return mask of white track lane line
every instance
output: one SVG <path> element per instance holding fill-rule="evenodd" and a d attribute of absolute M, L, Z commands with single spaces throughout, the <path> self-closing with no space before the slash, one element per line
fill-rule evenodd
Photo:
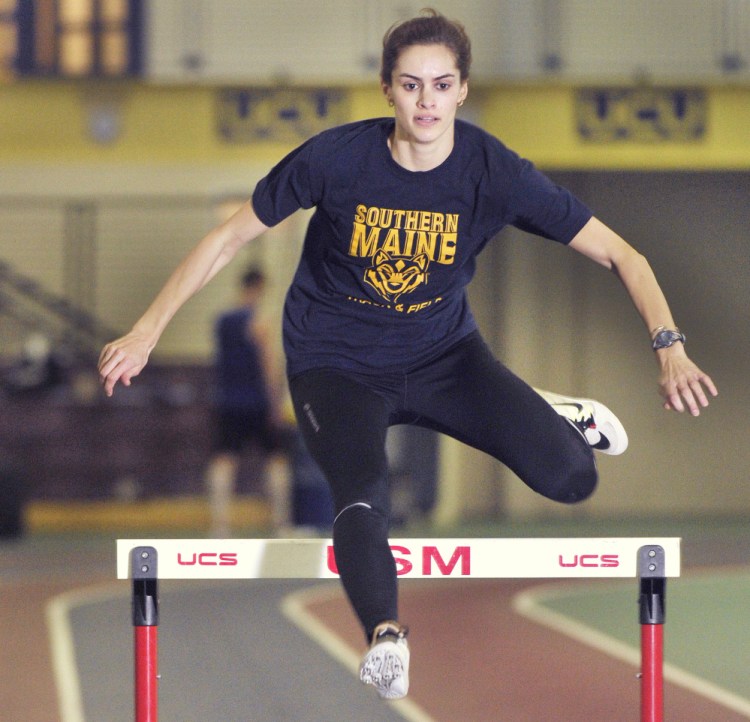
<path fill-rule="evenodd" d="M 60 722 L 86 722 L 82 699 L 73 635 L 70 620 L 71 612 L 78 607 L 121 598 L 130 599 L 132 594 L 130 584 L 122 581 L 104 583 L 72 590 L 52 597 L 46 605 L 45 613 L 49 636 L 54 679 L 57 692 Z M 181 580 L 179 584 L 184 584 L 191 589 L 200 588 L 203 583 L 196 581 L 185 582 Z M 178 584 L 172 581 L 172 589 L 178 588 Z"/>
<path fill-rule="evenodd" d="M 72 630 L 70 622 L 70 613 L 76 607 L 125 596 L 122 583 L 113 582 L 65 592 L 50 599 L 46 606 L 45 612 L 49 636 L 53 673 L 57 693 L 60 722 L 86 722 L 84 712 Z"/>
<path fill-rule="evenodd" d="M 59 596 L 52 599 L 46 606 L 46 619 L 48 629 L 54 680 L 57 693 L 58 707 L 61 722 L 85 722 L 72 633 L 69 622 L 69 608 L 64 600 Z"/>
<path fill-rule="evenodd" d="M 545 601 L 570 594 L 571 590 L 560 585 L 541 585 L 515 595 L 512 604 L 513 608 L 518 614 L 633 666 L 640 670 L 641 664 L 641 655 L 640 650 L 544 606 Z M 663 663 L 664 679 L 700 695 L 726 708 L 750 718 L 750 701 L 674 665 Z"/>
<path fill-rule="evenodd" d="M 122 581 L 69 591 L 54 597 L 46 604 L 46 617 L 49 634 L 54 677 L 57 691 L 60 722 L 86 722 L 83 705 L 72 631 L 70 623 L 70 612 L 77 607 L 128 595 L 128 590 L 124 590 Z M 337 637 L 305 608 L 307 604 L 325 600 L 339 595 L 340 591 L 328 585 L 321 585 L 292 593 L 283 599 L 280 608 L 285 617 L 347 669 L 358 677 L 359 654 Z M 408 698 L 386 703 L 409 722 L 438 722 Z"/>
<path fill-rule="evenodd" d="M 358 677 L 359 673 L 360 654 L 334 634 L 307 609 L 307 605 L 339 597 L 341 592 L 338 587 L 334 588 L 330 585 L 320 585 L 294 592 L 284 598 L 280 606 L 282 614 L 351 673 Z M 411 700 L 407 698 L 386 703 L 410 722 L 438 722 Z"/>

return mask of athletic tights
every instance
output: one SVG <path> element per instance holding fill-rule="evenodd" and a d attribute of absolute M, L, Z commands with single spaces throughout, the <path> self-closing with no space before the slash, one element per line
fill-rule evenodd
<path fill-rule="evenodd" d="M 390 507 L 385 443 L 388 426 L 403 423 L 416 424 L 447 434 L 500 460 L 533 490 L 547 498 L 564 503 L 576 503 L 590 496 L 597 483 L 597 471 L 592 451 L 579 432 L 528 385 L 495 359 L 477 331 L 450 347 L 443 355 L 426 365 L 403 372 L 372 375 L 329 369 L 308 370 L 290 379 L 291 394 L 301 432 L 308 449 L 330 483 L 336 512 L 333 530 L 334 553 L 343 586 L 369 640 L 376 625 L 384 621 L 398 619 L 397 577 L 395 563 L 388 543 Z"/>

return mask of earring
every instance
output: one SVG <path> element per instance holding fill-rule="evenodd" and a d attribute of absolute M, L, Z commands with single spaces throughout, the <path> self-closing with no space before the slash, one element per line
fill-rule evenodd
<path fill-rule="evenodd" d="M 462 107 L 464 103 L 464 101 L 463 99 L 458 102 L 458 107 Z"/>
<path fill-rule="evenodd" d="M 394 107 L 395 104 L 393 100 L 391 99 L 389 99 L 388 103 L 389 107 Z"/>

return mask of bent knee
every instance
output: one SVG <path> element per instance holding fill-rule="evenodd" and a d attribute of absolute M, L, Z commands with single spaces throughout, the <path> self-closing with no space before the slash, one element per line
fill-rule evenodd
<path fill-rule="evenodd" d="M 567 504 L 573 504 L 581 502 L 589 498 L 594 492 L 596 488 L 598 480 L 598 475 L 595 469 L 591 470 L 579 471 L 568 475 L 561 484 L 559 483 L 546 492 L 542 492 L 546 497 L 554 501 Z"/>

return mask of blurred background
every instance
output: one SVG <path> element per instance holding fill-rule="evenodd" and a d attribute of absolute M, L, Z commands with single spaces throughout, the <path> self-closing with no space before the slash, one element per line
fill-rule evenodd
<path fill-rule="evenodd" d="M 94 368 L 101 345 L 130 328 L 182 256 L 203 234 L 252 193 L 255 184 L 284 154 L 324 127 L 389 113 L 378 84 L 380 41 L 388 25 L 418 13 L 423 0 L 279 0 L 273 3 L 239 0 L 0 0 L 0 501 L 3 535 L 128 528 L 201 529 L 207 524 L 202 481 L 211 446 L 213 319 L 234 300 L 239 276 L 250 263 L 262 265 L 270 278 L 264 304 L 280 357 L 280 307 L 299 254 L 307 216 L 301 212 L 268 233 L 179 313 L 154 352 L 151 364 L 133 386 L 104 399 Z M 537 498 L 497 463 L 446 439 L 397 428 L 389 440 L 398 520 L 445 528 L 468 522 L 561 519 L 741 519 L 750 513 L 750 433 L 748 235 L 750 224 L 750 3 L 739 0 L 443 0 L 435 8 L 464 22 L 473 41 L 474 63 L 463 118 L 487 129 L 580 197 L 596 214 L 650 258 L 694 359 L 716 382 L 722 395 L 697 419 L 662 411 L 648 334 L 613 276 L 553 244 L 507 228 L 484 252 L 471 292 L 476 316 L 497 355 L 534 386 L 601 399 L 619 413 L 632 442 L 624 457 L 600 458 L 601 487 L 589 502 L 567 509 Z M 268 529 L 270 512 L 250 458 L 239 486 L 236 527 Z M 293 476 L 292 492 L 310 482 L 307 470 Z"/>

